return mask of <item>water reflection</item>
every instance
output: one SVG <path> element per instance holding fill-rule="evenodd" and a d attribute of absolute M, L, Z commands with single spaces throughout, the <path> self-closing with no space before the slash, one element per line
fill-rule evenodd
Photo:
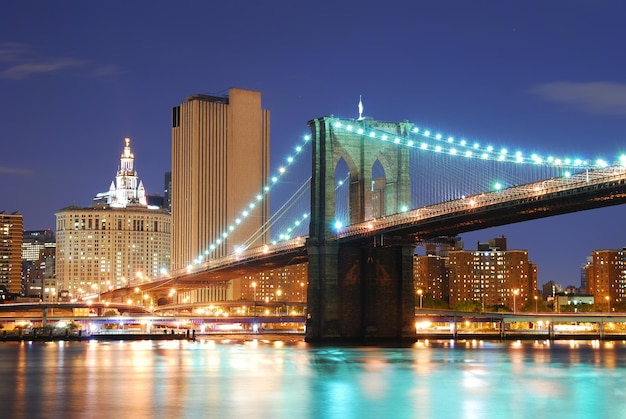
<path fill-rule="evenodd" d="M 298 340 L 269 340 L 231 341 L 202 340 L 195 342 L 180 341 L 0 343 L 0 401 L 4 418 L 62 417 L 67 418 L 153 417 L 332 418 L 437 418 L 620 417 L 626 408 L 626 343 L 594 341 L 538 341 L 490 342 L 474 340 L 462 341 L 420 341 L 410 348 L 332 347 L 311 347 Z"/>

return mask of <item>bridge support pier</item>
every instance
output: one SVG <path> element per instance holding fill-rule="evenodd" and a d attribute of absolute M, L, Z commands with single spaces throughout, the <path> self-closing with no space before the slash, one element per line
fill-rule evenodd
<path fill-rule="evenodd" d="M 415 322 L 415 302 L 413 276 L 413 257 L 415 245 L 412 239 L 386 239 L 384 247 L 368 245 L 353 246 L 342 246 L 335 243 L 329 243 L 319 246 L 308 243 L 309 266 L 308 309 L 306 335 L 306 342 L 351 342 L 360 343 L 386 341 L 401 342 L 412 342 L 416 341 Z"/>
<path fill-rule="evenodd" d="M 42 310 L 42 327 L 45 331 L 46 325 L 47 327 L 47 320 L 48 308 L 46 307 L 45 306 Z"/>

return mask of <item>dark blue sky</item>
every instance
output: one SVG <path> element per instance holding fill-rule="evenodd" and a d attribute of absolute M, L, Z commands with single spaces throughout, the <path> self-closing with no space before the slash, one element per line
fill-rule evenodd
<path fill-rule="evenodd" d="M 262 91 L 264 107 L 271 111 L 271 154 L 274 168 L 307 131 L 306 121 L 322 116 L 356 117 L 358 96 L 363 95 L 365 114 L 379 120 L 396 121 L 409 120 L 432 130 L 514 148 L 612 159 L 625 149 L 626 93 L 626 56 L 624 52 L 626 4 L 620 1 L 384 1 L 330 1 L 302 2 L 292 1 L 148 1 L 127 2 L 39 1 L 3 3 L 0 24 L 0 210 L 22 212 L 26 229 L 54 228 L 54 212 L 71 204 L 88 205 L 95 193 L 106 190 L 113 179 L 125 137 L 131 137 L 137 170 L 149 193 L 162 193 L 164 172 L 170 170 L 171 144 L 171 108 L 193 93 L 226 94 L 230 86 Z M 579 283 L 579 268 L 593 249 L 626 246 L 624 222 L 625 208 L 619 206 L 487 230 L 462 236 L 468 249 L 475 249 L 476 242 L 506 234 L 510 248 L 526 248 L 539 267 L 539 283 L 554 280 L 565 285 Z"/>

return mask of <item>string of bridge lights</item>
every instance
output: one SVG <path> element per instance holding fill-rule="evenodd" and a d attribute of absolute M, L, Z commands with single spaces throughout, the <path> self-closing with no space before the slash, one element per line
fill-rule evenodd
<path fill-rule="evenodd" d="M 400 146 L 449 155 L 493 161 L 523 164 L 544 165 L 555 167 L 586 169 L 587 168 L 606 168 L 610 164 L 604 159 L 597 159 L 592 164 L 588 159 L 575 158 L 543 157 L 535 153 L 526 156 L 520 150 L 511 154 L 505 146 L 497 150 L 491 145 L 483 147 L 477 142 L 469 142 L 462 138 L 458 140 L 451 136 L 445 136 L 439 133 L 434 134 L 428 129 L 421 129 L 416 126 L 411 129 L 408 136 L 395 136 L 378 129 L 367 130 L 359 125 L 348 122 L 337 121 L 332 125 L 336 129 L 340 129 L 362 135 L 385 142 L 389 141 Z M 251 213 L 266 197 L 302 151 L 306 145 L 310 143 L 311 135 L 304 135 L 302 144 L 296 147 L 293 154 L 287 157 L 284 165 L 280 167 L 260 193 L 254 198 L 227 229 L 201 254 L 195 259 L 194 264 L 200 264 L 204 262 Z M 309 214 L 305 213 L 281 234 L 270 244 L 275 245 L 279 241 L 290 240 L 292 232 L 308 219 Z M 626 166 L 626 155 L 620 155 L 619 162 L 622 166 Z M 237 246 L 234 251 L 239 252 L 246 249 Z M 565 176 L 569 176 L 570 172 L 565 172 Z M 413 137 L 421 137 L 420 141 Z"/>
<path fill-rule="evenodd" d="M 278 182 L 282 176 L 286 173 L 288 168 L 296 161 L 296 157 L 303 151 L 305 146 L 310 143 L 311 135 L 304 135 L 302 143 L 295 148 L 293 153 L 286 158 L 284 165 L 280 166 L 275 174 L 270 177 L 270 182 L 263 187 L 261 192 L 257 194 L 241 212 L 235 220 L 233 224 L 229 225 L 227 229 L 221 233 L 213 243 L 210 243 L 205 251 L 196 257 L 193 264 L 201 264 L 224 242 L 231 233 L 235 231 L 237 227 L 251 215 L 253 210 L 264 201 L 272 189 Z M 289 233 L 308 218 L 309 213 L 303 215 L 300 219 L 296 220 L 293 227 L 289 228 L 287 233 L 282 234 L 283 240 L 289 239 Z M 235 252 L 240 252 L 246 249 L 241 247 L 235 247 Z M 278 242 L 273 240 L 272 245 Z"/>
<path fill-rule="evenodd" d="M 378 129 L 367 129 L 357 124 L 346 122 L 337 121 L 333 124 L 333 128 L 352 132 L 385 142 L 389 141 L 401 146 L 455 156 L 493 161 L 517 163 L 521 164 L 546 165 L 555 167 L 588 168 L 606 168 L 609 164 L 605 159 L 596 159 L 594 163 L 586 159 L 576 158 L 563 158 L 551 156 L 543 157 L 535 153 L 526 155 L 520 151 L 510 152 L 505 146 L 497 150 L 491 145 L 483 147 L 477 142 L 469 142 L 463 138 L 458 140 L 451 136 L 445 136 L 439 133 L 433 133 L 429 130 L 415 126 L 409 131 L 410 136 L 395 136 Z M 619 159 L 621 165 L 626 165 L 626 156 L 622 155 Z M 413 137 L 421 137 L 419 140 Z"/>

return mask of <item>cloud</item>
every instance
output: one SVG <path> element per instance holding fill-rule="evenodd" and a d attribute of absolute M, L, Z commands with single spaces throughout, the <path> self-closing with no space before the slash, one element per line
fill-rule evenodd
<path fill-rule="evenodd" d="M 65 59 L 61 58 L 53 61 L 43 62 L 37 62 L 18 64 L 8 68 L 0 72 L 0 78 L 6 78 L 19 80 L 24 79 L 36 74 L 51 73 L 60 71 L 68 68 L 85 65 L 86 64 L 82 61 L 74 59 Z"/>
<path fill-rule="evenodd" d="M 14 168 L 0 165 L 0 173 L 3 173 L 17 175 L 24 175 L 31 176 L 35 174 L 35 173 L 32 169 L 18 168 Z"/>
<path fill-rule="evenodd" d="M 80 68 L 83 70 L 85 77 L 92 77 L 99 78 L 116 76 L 123 73 L 122 69 L 114 65 L 95 65 L 86 60 L 70 57 L 47 57 L 43 56 L 33 49 L 24 44 L 5 42 L 0 44 L 0 79 L 23 80 L 34 76 L 43 74 L 60 73 L 67 69 Z"/>
<path fill-rule="evenodd" d="M 626 115 L 626 84 L 610 82 L 594 82 L 580 83 L 560 81 L 538 85 L 532 88 L 531 92 L 546 100 L 567 105 L 585 112 L 597 115 Z"/>

